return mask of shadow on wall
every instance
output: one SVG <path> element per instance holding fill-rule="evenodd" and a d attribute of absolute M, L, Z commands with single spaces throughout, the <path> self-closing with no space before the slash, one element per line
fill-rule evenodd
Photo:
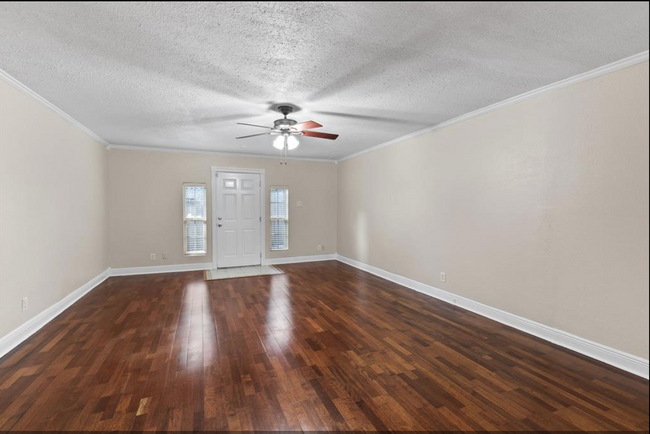
<path fill-rule="evenodd" d="M 356 223 L 356 227 L 354 232 L 356 235 L 356 252 L 358 252 L 358 256 L 357 260 L 366 263 L 370 263 L 369 252 L 368 232 L 368 228 L 367 217 L 365 212 L 362 211 L 357 214 Z"/>

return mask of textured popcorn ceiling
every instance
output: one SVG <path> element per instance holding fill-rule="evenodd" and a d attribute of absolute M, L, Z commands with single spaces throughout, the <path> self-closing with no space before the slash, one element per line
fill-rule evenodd
<path fill-rule="evenodd" d="M 236 121 L 269 124 L 279 116 L 268 109 L 275 103 L 289 102 L 302 108 L 293 117 L 300 121 L 313 119 L 323 124 L 322 131 L 341 134 L 336 142 L 303 137 L 293 156 L 336 159 L 648 49 L 648 3 L 369 3 L 137 3 L 0 3 L 0 67 L 112 144 L 165 147 L 276 155 L 269 136 L 235 141 L 234 137 L 263 131 L 235 125 Z"/>

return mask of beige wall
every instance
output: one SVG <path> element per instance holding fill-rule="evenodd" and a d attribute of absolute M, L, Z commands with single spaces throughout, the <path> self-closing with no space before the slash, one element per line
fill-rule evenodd
<path fill-rule="evenodd" d="M 109 174 L 110 242 L 111 267 L 116 268 L 212 262 L 211 232 L 208 233 L 208 254 L 204 256 L 187 256 L 183 254 L 182 221 L 182 183 L 187 182 L 206 183 L 210 197 L 211 186 L 210 182 L 211 166 L 265 169 L 267 190 L 264 194 L 267 202 L 266 211 L 267 239 L 269 234 L 268 221 L 268 187 L 275 185 L 288 186 L 290 193 L 290 247 L 288 251 L 268 252 L 268 240 L 266 256 L 272 258 L 328 254 L 336 253 L 336 167 L 335 163 L 290 160 L 287 166 L 281 166 L 277 159 L 221 156 L 214 154 L 181 153 L 154 151 L 126 150 L 113 148 L 109 150 Z M 156 253 L 157 261 L 150 261 L 150 253 Z M 324 251 L 317 251 L 318 244 L 326 246 Z M 167 260 L 160 259 L 163 252 L 168 254 Z M 297 201 L 303 201 L 303 207 L 296 207 Z M 208 222 L 212 216 L 208 210 Z"/>
<path fill-rule="evenodd" d="M 46 106 L 0 79 L 0 338 L 66 296 L 108 268 L 107 209 L 107 159 L 105 147 Z M 22 297 L 29 297 L 29 309 L 21 313 Z"/>
<path fill-rule="evenodd" d="M 648 358 L 649 145 L 648 124 L 648 62 L 566 88 L 552 91 L 467 121 L 444 128 L 338 163 L 338 250 L 340 254 L 641 357 Z M 447 284 L 439 282 L 439 273 L 447 272 Z"/>

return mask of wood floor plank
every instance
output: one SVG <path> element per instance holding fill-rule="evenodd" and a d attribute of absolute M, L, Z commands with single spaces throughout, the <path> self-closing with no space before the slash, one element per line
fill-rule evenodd
<path fill-rule="evenodd" d="M 408 430 L 519 431 L 648 431 L 649 398 L 647 381 L 529 335 L 335 261 L 280 266 L 285 274 L 205 282 L 201 272 L 112 277 L 0 360 L 0 431 L 27 430 L 113 431 L 154 430 L 181 431 L 371 431 Z"/>

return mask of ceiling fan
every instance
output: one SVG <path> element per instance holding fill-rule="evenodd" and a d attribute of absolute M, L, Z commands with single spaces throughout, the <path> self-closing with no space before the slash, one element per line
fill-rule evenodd
<path fill-rule="evenodd" d="M 282 164 L 286 164 L 286 157 L 288 152 L 298 147 L 300 144 L 296 136 L 302 136 L 334 140 L 338 137 L 338 134 L 323 133 L 309 130 L 322 127 L 322 125 L 313 121 L 308 121 L 300 123 L 292 119 L 287 118 L 287 115 L 293 112 L 293 107 L 286 105 L 278 106 L 278 111 L 284 115 L 284 118 L 280 119 L 274 121 L 274 127 L 269 127 L 260 125 L 245 123 L 238 123 L 238 125 L 242 125 L 268 129 L 268 132 L 237 137 L 235 139 L 241 139 L 265 135 L 274 135 L 278 136 L 273 143 L 274 147 L 282 151 L 282 155 L 284 159 Z"/>

